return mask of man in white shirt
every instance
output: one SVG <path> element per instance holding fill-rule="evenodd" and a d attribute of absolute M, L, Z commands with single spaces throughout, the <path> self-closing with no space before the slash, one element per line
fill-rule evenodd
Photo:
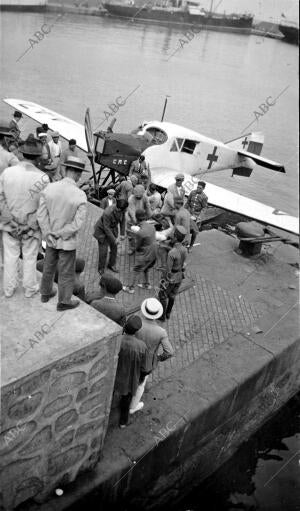
<path fill-rule="evenodd" d="M 4 273 L 3 283 L 4 293 L 7 298 L 11 297 L 18 285 L 18 262 L 22 250 L 23 262 L 23 284 L 25 291 L 25 297 L 29 298 L 38 292 L 39 288 L 37 280 L 36 263 L 41 237 L 41 232 L 37 220 L 37 211 L 41 190 L 49 184 L 49 178 L 35 166 L 35 162 L 41 156 L 42 147 L 39 141 L 33 138 L 28 139 L 19 146 L 19 151 L 24 155 L 24 160 L 16 165 L 5 169 L 0 176 L 0 229 L 3 233 Z"/>
<path fill-rule="evenodd" d="M 168 216 L 173 220 L 175 215 L 175 211 L 174 200 L 177 196 L 184 199 L 185 195 L 185 191 L 183 186 L 184 176 L 183 174 L 177 174 L 175 177 L 175 183 L 167 188 L 167 193 L 164 199 L 164 203 L 161 212 L 164 216 Z"/>
<path fill-rule="evenodd" d="M 21 141 L 20 137 L 21 131 L 18 125 L 22 117 L 23 116 L 21 112 L 17 111 L 15 111 L 9 125 L 10 129 L 13 133 L 14 137 L 15 140 L 19 142 Z"/>
<path fill-rule="evenodd" d="M 147 192 L 147 196 L 150 204 L 151 212 L 152 210 L 152 215 L 156 215 L 159 214 L 162 206 L 162 201 L 160 193 L 156 190 L 156 185 L 152 183 L 150 183 L 149 188 Z"/>
<path fill-rule="evenodd" d="M 50 152 L 53 163 L 56 164 L 56 168 L 57 167 L 60 157 L 62 153 L 62 144 L 60 140 L 59 139 L 59 133 L 57 132 L 53 132 L 52 135 L 52 139 L 49 143 Z"/>
<path fill-rule="evenodd" d="M 185 194 L 185 190 L 183 186 L 184 176 L 185 175 L 178 173 L 175 177 L 175 182 L 174 184 L 169 186 L 168 188 L 168 192 L 170 192 L 173 194 L 174 198 L 177 197 L 179 197 L 184 198 Z"/>
<path fill-rule="evenodd" d="M 69 156 L 65 164 L 65 177 L 59 181 L 51 183 L 41 194 L 40 203 L 37 215 L 38 221 L 47 244 L 44 262 L 42 280 L 40 289 L 42 302 L 48 302 L 56 293 L 53 289 L 53 282 L 56 270 L 58 270 L 58 299 L 57 310 L 62 311 L 75 308 L 80 304 L 79 300 L 71 300 L 74 286 L 76 253 L 78 233 L 85 220 L 87 200 L 85 193 L 76 185 L 85 169 L 84 161 L 76 157 Z"/>
<path fill-rule="evenodd" d="M 64 176 L 65 171 L 64 167 L 64 164 L 67 160 L 69 156 L 79 158 L 79 151 L 77 147 L 77 143 L 75 139 L 70 139 L 69 142 L 68 146 L 61 154 L 57 169 L 55 176 L 55 180 L 62 179 Z"/>
<path fill-rule="evenodd" d="M 42 159 L 46 161 L 44 162 L 48 165 L 52 163 L 51 154 L 49 145 L 47 141 L 47 133 L 45 132 L 40 132 L 38 136 L 42 144 Z"/>
<path fill-rule="evenodd" d="M 61 179 L 62 178 L 62 174 L 60 172 L 60 160 L 63 152 L 62 148 L 62 144 L 60 140 L 59 139 L 59 133 L 55 131 L 50 135 L 52 135 L 52 139 L 50 140 L 48 144 L 50 152 L 52 162 L 48 168 L 46 167 L 45 171 L 50 170 L 51 170 L 52 177 L 52 181 L 56 181 Z"/>

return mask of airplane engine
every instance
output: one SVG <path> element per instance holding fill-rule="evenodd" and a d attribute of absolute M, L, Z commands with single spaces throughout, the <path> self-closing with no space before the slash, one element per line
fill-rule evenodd
<path fill-rule="evenodd" d="M 102 133 L 100 132 L 95 134 L 95 162 L 101 165 L 117 172 L 122 175 L 127 175 L 129 170 L 130 164 L 139 157 L 142 153 L 151 143 L 143 136 L 112 133 Z"/>
<path fill-rule="evenodd" d="M 256 164 L 251 158 L 247 157 L 240 157 L 239 160 L 239 166 L 238 166 L 233 169 L 232 176 L 237 175 L 245 177 L 250 177 L 254 168 Z"/>

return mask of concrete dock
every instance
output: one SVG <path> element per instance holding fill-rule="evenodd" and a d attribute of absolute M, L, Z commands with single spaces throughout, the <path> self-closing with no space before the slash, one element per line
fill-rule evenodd
<path fill-rule="evenodd" d="M 118 396 L 114 396 L 107 432 L 99 461 L 72 481 L 68 477 L 69 469 L 57 474 L 56 488 L 63 488 L 63 496 L 56 496 L 53 487 L 39 495 L 38 488 L 19 509 L 62 510 L 76 504 L 75 509 L 96 504 L 102 509 L 156 509 L 166 506 L 211 474 L 252 434 L 294 394 L 300 389 L 300 356 L 298 286 L 299 270 L 297 249 L 278 243 L 264 245 L 261 255 L 246 258 L 238 252 L 238 239 L 216 230 L 199 233 L 195 247 L 188 258 L 187 277 L 170 319 L 165 325 L 175 350 L 175 356 L 159 366 L 152 376 L 143 399 L 145 404 L 144 409 L 131 419 L 131 423 L 124 431 L 117 428 L 118 410 Z M 79 255 L 86 259 L 85 284 L 89 290 L 97 288 L 99 279 L 97 275 L 97 245 L 91 234 L 99 210 L 89 204 L 89 215 L 80 241 Z M 144 297 L 156 295 L 158 289 L 159 273 L 154 268 L 151 273 L 152 291 L 140 290 L 133 296 L 121 292 L 119 298 L 130 312 L 136 310 Z M 135 259 L 128 256 L 126 244 L 121 246 L 118 261 L 120 269 L 119 278 L 127 284 Z M 81 304 L 78 314 L 89 314 L 89 307 Z M 6 300 L 1 298 L 1 308 L 6 308 Z M 69 336 L 73 335 L 70 321 Z M 95 322 L 97 313 L 91 312 Z M 21 335 L 29 337 L 28 331 Z"/>

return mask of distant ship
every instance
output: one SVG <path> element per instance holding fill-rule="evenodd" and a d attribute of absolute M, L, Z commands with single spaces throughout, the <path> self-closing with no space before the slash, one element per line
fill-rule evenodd
<path fill-rule="evenodd" d="M 279 24 L 279 28 L 280 32 L 284 35 L 284 41 L 294 44 L 299 44 L 299 26 L 297 23 L 290 21 L 284 21 L 286 22 L 282 22 Z"/>
<path fill-rule="evenodd" d="M 129 0 L 131 3 L 123 3 L 113 0 L 110 2 L 104 2 L 103 5 L 110 15 L 120 18 L 132 19 L 134 21 L 139 21 L 154 22 L 158 23 L 196 25 L 202 28 L 214 30 L 241 32 L 250 34 L 253 22 L 253 16 L 248 14 L 243 15 L 235 14 L 226 15 L 213 12 L 213 2 L 212 0 L 209 12 L 200 6 L 199 2 L 192 0 L 157 0 L 155 4 L 150 5 L 149 3 L 140 5 L 136 4 L 134 0 Z"/>
<path fill-rule="evenodd" d="M 0 0 L 0 10 L 5 11 L 39 11 L 44 9 L 47 5 L 47 0 Z"/>

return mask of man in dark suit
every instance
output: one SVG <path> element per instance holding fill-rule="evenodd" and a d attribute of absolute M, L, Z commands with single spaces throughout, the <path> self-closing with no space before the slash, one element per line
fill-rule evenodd
<path fill-rule="evenodd" d="M 156 232 L 154 226 L 146 222 L 146 214 L 144 210 L 136 210 L 136 219 L 139 229 L 135 236 L 135 242 L 136 258 L 131 284 L 123 287 L 123 291 L 133 294 L 135 291 L 135 285 L 140 275 L 143 273 L 143 282 L 138 284 L 139 287 L 146 289 L 151 289 L 151 286 L 149 282 L 149 271 L 154 265 L 156 261 L 157 253 Z"/>
<path fill-rule="evenodd" d="M 118 273 L 116 266 L 117 252 L 117 247 L 118 227 L 122 217 L 123 212 L 127 209 L 128 202 L 122 199 L 118 199 L 115 205 L 106 208 L 97 222 L 96 222 L 93 236 L 97 239 L 98 243 L 99 258 L 98 261 L 98 271 L 101 276 L 105 271 L 108 249 L 109 247 L 110 249 L 109 259 L 107 267 L 112 271 Z"/>
<path fill-rule="evenodd" d="M 143 156 L 142 154 L 138 159 L 133 161 L 130 166 L 129 171 L 129 176 L 130 178 L 133 174 L 134 175 L 136 176 L 138 180 L 138 184 L 142 184 L 143 178 L 146 179 L 146 180 L 148 184 L 151 180 L 151 176 L 149 164 L 146 163 L 144 154 Z"/>
<path fill-rule="evenodd" d="M 87 296 L 88 300 L 92 298 L 90 305 L 97 310 L 105 315 L 109 318 L 117 323 L 122 326 L 124 326 L 126 319 L 126 310 L 116 299 L 117 294 L 122 290 L 122 283 L 117 279 L 108 274 L 104 274 L 101 278 L 100 283 L 100 292 L 88 295 Z"/>
<path fill-rule="evenodd" d="M 81 279 L 81 274 L 83 273 L 85 265 L 85 261 L 83 259 L 77 258 L 75 264 L 75 274 L 74 281 L 73 294 L 82 300 L 85 300 L 85 287 Z M 36 268 L 38 271 L 43 272 L 44 262 L 44 258 L 42 258 L 37 260 Z M 56 270 L 54 278 L 54 282 L 57 283 L 58 281 L 58 271 Z"/>
<path fill-rule="evenodd" d="M 113 190 L 112 188 L 107 191 L 107 197 L 106 197 L 101 201 L 101 205 L 102 209 L 105 209 L 110 206 L 114 206 L 116 203 L 115 193 L 116 193 L 114 189 Z"/>
<path fill-rule="evenodd" d="M 146 344 L 134 335 L 142 328 L 142 319 L 138 316 L 131 316 L 127 321 L 124 327 L 119 356 L 115 382 L 115 389 L 121 396 L 120 409 L 121 413 L 119 422 L 120 428 L 124 428 L 128 425 L 129 415 L 135 413 L 143 408 L 144 403 L 139 400 L 142 394 L 140 387 L 144 388 L 143 384 L 146 380 L 146 376 L 151 368 L 150 367 Z"/>

